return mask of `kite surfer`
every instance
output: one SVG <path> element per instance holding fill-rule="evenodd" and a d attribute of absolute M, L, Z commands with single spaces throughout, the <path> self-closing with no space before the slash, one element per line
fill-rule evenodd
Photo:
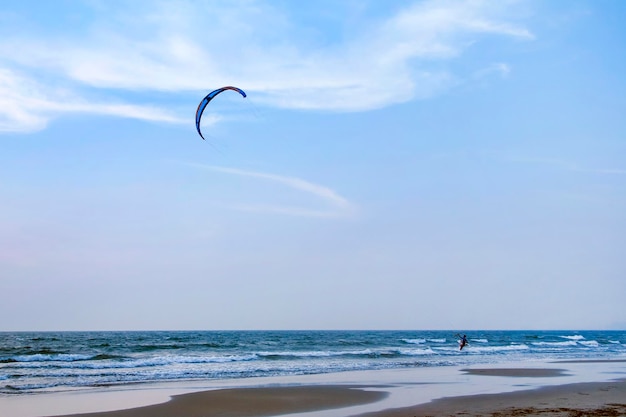
<path fill-rule="evenodd" d="M 467 338 L 466 334 L 462 335 L 461 340 L 459 342 L 460 349 L 458 350 L 462 350 L 468 343 Z"/>

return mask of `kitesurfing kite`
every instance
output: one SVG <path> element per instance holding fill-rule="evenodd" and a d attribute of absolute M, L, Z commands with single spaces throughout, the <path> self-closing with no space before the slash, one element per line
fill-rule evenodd
<path fill-rule="evenodd" d="M 211 100 L 216 96 L 222 92 L 226 90 L 232 90 L 237 92 L 241 94 L 245 99 L 246 93 L 242 90 L 236 87 L 226 86 L 215 90 L 211 92 L 206 96 L 203 99 L 200 103 L 197 109 L 196 116 L 196 127 L 199 134 L 203 140 L 205 139 L 201 133 L 200 124 L 201 118 L 204 110 Z"/>

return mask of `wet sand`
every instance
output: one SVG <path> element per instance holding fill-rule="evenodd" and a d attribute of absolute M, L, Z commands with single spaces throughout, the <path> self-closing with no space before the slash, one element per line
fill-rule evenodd
<path fill-rule="evenodd" d="M 75 417 L 170 417 L 176 416 L 195 417 L 259 417 L 339 408 L 379 401 L 388 395 L 385 391 L 366 391 L 356 387 L 342 386 L 293 386 L 291 387 L 268 387 L 224 389 L 186 394 L 175 396 L 169 401 L 165 403 L 124 410 L 71 415 Z"/>
<path fill-rule="evenodd" d="M 571 384 L 548 387 L 532 390 L 505 393 L 455 397 L 439 399 L 423 405 L 386 410 L 379 412 L 363 414 L 359 417 L 427 417 L 444 416 L 473 417 L 484 416 L 497 417 L 520 416 L 563 417 L 609 416 L 626 416 L 626 380 L 621 381 Z"/>
<path fill-rule="evenodd" d="M 567 417 L 576 416 L 626 416 L 626 380 L 621 381 L 572 384 L 508 393 L 466 396 L 438 399 L 426 404 L 362 414 L 358 417 L 400 417 L 455 416 L 463 417 L 490 416 L 494 417 L 517 416 Z M 202 392 L 176 396 L 166 403 L 125 410 L 73 415 L 73 417 L 169 417 L 177 416 L 198 417 L 234 417 L 271 416 L 336 408 L 377 401 L 388 395 L 381 391 L 365 391 L 355 387 L 331 386 L 299 386 L 293 387 L 228 389 Z"/>
<path fill-rule="evenodd" d="M 527 377 L 540 378 L 561 376 L 566 374 L 566 370 L 562 369 L 542 368 L 472 368 L 470 369 L 462 369 L 461 372 L 472 375 L 498 376 L 511 377 Z"/>
<path fill-rule="evenodd" d="M 465 369 L 422 369 L 388 372 L 370 372 L 311 376 L 308 384 L 300 383 L 301 378 L 279 385 L 227 387 L 173 395 L 169 401 L 119 410 L 66 415 L 76 417 L 240 417 L 288 415 L 292 417 L 398 417 L 454 416 L 462 417 L 488 416 L 494 417 L 517 416 L 567 417 L 578 416 L 626 416 L 626 368 L 623 361 L 584 362 L 578 361 L 565 366 L 563 362 L 554 368 L 545 363 L 540 367 L 526 364 L 498 367 L 480 367 Z M 44 413 L 39 415 L 59 415 L 54 413 Z M 343 382 L 331 382 L 340 378 Z"/>

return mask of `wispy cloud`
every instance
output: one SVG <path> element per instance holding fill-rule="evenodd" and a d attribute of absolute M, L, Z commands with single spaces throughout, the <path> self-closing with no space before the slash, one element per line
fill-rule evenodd
<path fill-rule="evenodd" d="M 187 165 L 224 174 L 246 177 L 280 184 L 292 189 L 314 196 L 327 205 L 328 209 L 314 209 L 305 207 L 289 206 L 261 203 L 246 203 L 231 205 L 232 208 L 245 211 L 263 212 L 285 214 L 297 216 L 316 217 L 342 217 L 350 215 L 354 212 L 354 206 L 346 199 L 330 188 L 307 181 L 300 178 L 226 167 L 191 163 L 187 163 Z"/>
<path fill-rule="evenodd" d="M 507 77 L 511 71 L 511 66 L 505 63 L 500 62 L 498 63 L 493 63 L 477 71 L 473 75 L 473 79 L 481 79 L 495 75 L 498 75 L 503 78 Z"/>
<path fill-rule="evenodd" d="M 42 129 L 47 124 L 47 117 L 35 110 L 36 107 L 46 101 L 42 95 L 34 82 L 20 77 L 9 71 L 0 68 L 0 131 L 29 131 Z"/>
<path fill-rule="evenodd" d="M 574 171 L 590 173 L 604 175 L 626 175 L 626 169 L 603 168 L 573 168 Z"/>
<path fill-rule="evenodd" d="M 515 2 L 507 1 L 505 5 L 473 0 L 459 1 L 416 1 L 389 16 L 366 20 L 362 30 L 352 30 L 323 44 L 312 42 L 305 34 L 314 27 L 299 25 L 288 10 L 278 9 L 275 4 L 259 1 L 205 2 L 134 2 L 114 5 L 100 3 L 91 23 L 76 32 L 53 33 L 42 27 L 39 34 L 5 34 L 0 44 L 0 57 L 22 83 L 9 82 L 0 87 L 5 98 L 0 109 L 3 130 L 40 130 L 50 118 L 65 112 L 81 111 L 176 123 L 180 117 L 154 107 L 141 104 L 98 104 L 101 100 L 76 100 L 67 106 L 63 96 L 47 91 L 34 101 L 24 88 L 24 83 L 34 85 L 35 90 L 44 91 L 36 80 L 42 74 L 67 86 L 75 97 L 83 97 L 82 89 L 89 86 L 91 92 L 105 90 L 116 95 L 122 103 L 130 98 L 124 96 L 123 91 L 150 91 L 199 93 L 213 87 L 230 84 L 239 85 L 252 92 L 250 99 L 270 106 L 338 111 L 363 111 L 435 95 L 457 84 L 458 79 L 472 74 L 453 74 L 440 63 L 457 58 L 487 35 L 526 40 L 534 38 L 530 30 L 516 23 L 510 12 Z M 494 70 L 504 73 L 511 69 L 501 62 Z M 142 18 L 129 21 L 129 16 L 136 16 L 140 9 Z"/>
<path fill-rule="evenodd" d="M 45 128 L 50 119 L 60 114 L 75 113 L 86 113 L 171 123 L 182 123 L 187 121 L 163 109 L 153 106 L 140 105 L 121 102 L 89 102 L 69 91 L 42 85 L 33 80 L 16 74 L 12 71 L 0 68 L 0 132 L 26 132 L 39 130 Z"/>
<path fill-rule="evenodd" d="M 490 152 L 482 152 L 481 154 L 490 158 L 523 164 L 539 165 L 548 167 L 559 170 L 576 172 L 603 175 L 626 175 L 626 169 L 616 168 L 594 168 L 584 167 L 579 164 L 569 160 L 557 157 L 533 157 L 513 154 L 506 152 L 488 151 Z"/>

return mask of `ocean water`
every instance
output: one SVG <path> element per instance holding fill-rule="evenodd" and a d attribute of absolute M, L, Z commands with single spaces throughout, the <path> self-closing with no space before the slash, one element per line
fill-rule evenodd
<path fill-rule="evenodd" d="M 469 344 L 460 352 L 456 333 L 449 331 L 150 331 L 132 332 L 0 332 L 0 395 L 14 395 L 131 383 L 242 378 L 269 376 L 314 374 L 346 371 L 484 364 L 494 364 L 515 361 L 577 360 L 582 359 L 626 359 L 626 331 L 467 331 Z"/>

